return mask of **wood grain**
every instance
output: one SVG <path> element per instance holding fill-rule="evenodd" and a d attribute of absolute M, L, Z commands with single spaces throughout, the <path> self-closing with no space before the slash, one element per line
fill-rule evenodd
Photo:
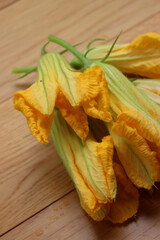
<path fill-rule="evenodd" d="M 37 141 L 31 136 L 27 136 L 29 132 L 27 125 L 21 125 L 21 121 L 27 122 L 17 111 L 13 111 L 12 100 L 8 100 L 0 106 L 1 118 L 0 123 L 3 127 L 1 130 L 1 147 L 1 151 L 0 186 L 0 227 L 1 233 L 18 223 L 31 216 L 41 209 L 49 205 L 53 201 L 61 197 L 73 188 L 73 186 L 57 154 L 53 147 L 52 143 L 44 146 L 41 144 L 37 144 Z M 5 120 L 5 116 L 7 116 L 7 121 Z"/>
<path fill-rule="evenodd" d="M 11 5 L 12 4 L 13 4 L 18 1 L 20 0 L 0 0 L 0 10 L 1 10 Z"/>
<path fill-rule="evenodd" d="M 56 1 L 48 0 L 44 1 L 40 0 L 32 0 L 29 5 L 27 0 L 21 0 L 2 11 L 0 15 L 0 30 L 1 43 L 0 50 L 1 52 L 0 65 L 1 78 L 0 85 L 6 89 L 2 89 L 0 97 L 0 102 L 5 100 L 14 93 L 10 83 L 15 77 L 10 75 L 11 71 L 14 67 L 28 66 L 36 65 L 40 54 L 40 49 L 47 40 L 48 34 L 52 33 L 72 43 L 76 43 L 80 41 L 87 41 L 93 38 L 103 36 L 105 35 L 108 40 L 114 38 L 121 30 L 126 31 L 133 27 L 134 25 L 139 24 L 147 18 L 156 14 L 160 9 L 160 1 L 156 0 L 138 0 L 134 1 L 124 0 L 121 1 L 115 0 L 114 4 L 109 0 L 96 0 L 92 5 L 92 0 L 82 1 L 77 1 L 71 0 L 67 1 L 61 0 Z M 52 44 L 52 48 L 57 52 L 58 46 Z"/>
<path fill-rule="evenodd" d="M 66 196 L 62 199 L 53 204 L 38 214 L 19 226 L 15 229 L 1 238 L 1 240 L 12 240 L 10 239 L 21 240 L 23 239 L 27 240 L 31 240 L 36 239 L 43 240 L 47 239 L 48 240 L 79 240 L 83 239 L 92 240 L 104 240 L 108 239 L 121 240 L 154 240 L 152 239 L 158 240 L 160 236 L 160 230 L 159 232 L 160 223 L 160 191 L 155 191 L 152 196 L 147 193 L 143 192 L 140 203 L 141 207 L 138 215 L 136 220 L 133 219 L 122 225 L 118 224 L 115 225 L 105 221 L 98 223 L 91 220 L 84 212 L 81 208 L 79 202 L 76 192 L 74 191 Z"/>
<path fill-rule="evenodd" d="M 47 39 L 47 35 L 50 33 L 57 35 L 72 43 L 74 43 L 85 40 L 85 44 L 79 47 L 80 51 L 83 48 L 89 39 L 105 35 L 110 42 L 122 28 L 124 30 L 119 42 L 128 42 L 141 33 L 151 31 L 159 31 L 160 5 L 160 1 L 156 0 L 143 0 L 139 1 L 119 0 L 112 1 L 106 0 L 93 1 L 89 0 L 76 1 L 70 0 L 69 1 L 59 0 L 54 1 L 50 0 L 33 0 L 28 4 L 28 0 L 20 0 L 0 11 L 0 35 L 1 39 L 0 52 L 1 52 L 0 65 L 1 78 L 0 85 L 0 108 L 1 116 L 0 121 L 1 125 L 0 152 L 0 228 L 0 234 L 4 233 L 63 196 L 74 188 L 51 143 L 45 147 L 37 142 L 32 136 L 25 137 L 29 132 L 26 121 L 22 115 L 13 109 L 12 96 L 15 91 L 21 89 L 25 88 L 37 78 L 35 74 L 17 83 L 10 82 L 15 78 L 9 74 L 14 67 L 29 66 L 36 65 L 40 54 L 40 49 Z M 79 224 L 86 224 L 86 232 L 88 227 L 93 228 L 90 225 L 90 220 L 86 223 L 86 217 L 82 215 L 79 220 Z M 66 214 L 69 222 L 74 216 L 75 212 L 66 210 Z M 60 50 L 59 46 L 53 45 L 48 49 Z M 79 207 L 78 199 L 75 196 L 74 200 Z M 23 239 L 23 237 L 17 235 L 19 239 Z M 37 224 L 41 224 L 42 218 Z M 38 220 L 40 215 L 37 215 Z"/>

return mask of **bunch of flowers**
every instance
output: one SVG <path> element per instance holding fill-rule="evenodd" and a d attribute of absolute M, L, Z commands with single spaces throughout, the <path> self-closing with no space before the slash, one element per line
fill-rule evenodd
<path fill-rule="evenodd" d="M 156 187 L 155 182 L 160 182 L 160 79 L 160 35 L 156 33 L 149 33 L 138 36 L 131 44 L 117 45 L 118 36 L 112 45 L 101 45 L 91 48 L 91 44 L 97 39 L 90 41 L 83 53 L 78 52 L 74 46 L 52 35 L 48 37 L 49 42 L 43 47 L 41 57 L 36 67 L 13 69 L 14 73 L 22 73 L 28 74 L 35 71 L 39 74 L 37 81 L 27 89 L 19 91 L 14 94 L 14 107 L 23 113 L 27 120 L 29 128 L 40 143 L 47 143 L 50 132 L 54 144 L 74 184 L 78 194 L 82 208 L 97 222 L 105 219 L 115 223 L 122 223 L 136 214 L 138 209 L 139 201 L 138 189 L 142 188 L 149 189 Z M 51 42 L 57 43 L 66 49 L 62 53 L 46 52 L 46 46 Z M 75 56 L 71 62 L 67 61 L 62 55 L 66 50 L 71 52 Z M 130 74 L 137 77 L 129 79 Z"/>

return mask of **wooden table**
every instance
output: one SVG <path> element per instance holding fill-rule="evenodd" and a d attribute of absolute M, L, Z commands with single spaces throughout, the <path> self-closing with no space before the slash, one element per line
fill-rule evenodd
<path fill-rule="evenodd" d="M 51 142 L 45 147 L 37 142 L 30 134 L 25 118 L 19 112 L 14 110 L 12 101 L 14 92 L 20 89 L 24 89 L 37 79 L 35 74 L 17 82 L 13 82 L 15 76 L 11 75 L 11 71 L 15 67 L 29 66 L 36 65 L 37 61 L 40 56 L 40 49 L 47 40 L 47 36 L 51 33 L 66 40 L 73 44 L 84 40 L 84 43 L 78 49 L 82 50 L 90 39 L 97 37 L 105 37 L 110 44 L 121 29 L 123 32 L 118 43 L 125 43 L 131 41 L 139 34 L 151 31 L 155 31 L 160 32 L 160 0 L 82 0 L 78 1 L 74 0 L 0 0 L 0 73 L 1 78 L 0 83 L 0 152 L 0 228 L 1 240 L 34 240 L 38 239 L 49 240 L 58 240 L 62 239 L 75 240 L 96 240 L 100 239 L 119 240 L 125 239 L 148 240 L 156 240 L 160 239 L 160 195 L 158 191 L 151 196 L 147 193 L 142 193 L 140 205 L 141 206 L 136 220 L 132 220 L 122 225 L 114 225 L 107 222 L 96 223 L 91 220 L 83 211 L 80 206 L 78 198 L 72 183 L 67 174 Z M 50 48 L 54 51 L 59 51 L 61 48 L 56 45 L 52 44 Z"/>

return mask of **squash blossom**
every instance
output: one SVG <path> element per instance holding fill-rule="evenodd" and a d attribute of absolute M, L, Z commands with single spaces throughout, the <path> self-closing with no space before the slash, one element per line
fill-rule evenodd
<path fill-rule="evenodd" d="M 151 189 L 155 182 L 160 181 L 160 109 L 158 96 L 159 89 L 157 80 L 153 80 L 152 85 L 146 80 L 138 80 L 131 83 L 128 79 L 122 72 L 131 73 L 153 78 L 158 78 L 160 74 L 160 38 L 158 34 L 154 33 L 149 33 L 140 36 L 130 44 L 118 45 L 116 43 L 117 38 L 112 46 L 99 46 L 88 50 L 81 54 L 70 44 L 52 35 L 49 36 L 49 41 L 59 44 L 72 53 L 76 58 L 70 63 L 63 57 L 61 53 L 48 53 L 43 47 L 43 54 L 38 63 L 37 67 L 17 69 L 13 72 L 24 72 L 26 75 L 37 70 L 38 76 L 37 81 L 27 89 L 19 91 L 14 94 L 14 107 L 23 113 L 27 120 L 29 128 L 34 136 L 42 143 L 47 143 L 50 132 L 55 146 L 61 158 L 66 169 L 74 184 L 78 194 L 82 208 L 96 221 L 100 221 L 104 219 L 108 220 L 114 223 L 122 223 L 136 214 L 139 203 L 139 195 L 136 187 L 140 188 Z M 95 124 L 99 121 L 100 128 Z M 96 139 L 95 132 L 98 132 Z M 153 97 L 154 94 L 158 98 Z"/>
<path fill-rule="evenodd" d="M 78 72 L 71 68 L 69 64 L 61 54 L 49 53 L 40 58 L 37 69 L 38 75 L 38 80 L 30 87 L 26 90 L 19 91 L 14 94 L 14 104 L 15 108 L 23 113 L 27 119 L 29 127 L 33 135 L 42 143 L 47 143 L 54 113 L 55 105 L 57 105 L 64 118 L 77 134 L 80 138 L 85 139 L 88 134 L 88 124 L 87 115 L 109 122 L 113 120 L 108 110 L 109 106 L 108 89 L 104 74 L 100 67 L 96 66 L 87 69 L 83 72 Z"/>
<path fill-rule="evenodd" d="M 51 133 L 54 144 L 74 184 L 79 196 L 81 205 L 82 207 L 94 220 L 99 221 L 105 218 L 115 223 L 120 223 L 126 220 L 136 214 L 138 207 L 139 200 L 138 199 L 138 191 L 134 188 L 129 180 L 126 176 L 121 166 L 115 162 L 113 166 L 113 141 L 111 136 L 105 136 L 101 142 L 96 142 L 91 133 L 89 135 L 85 141 L 82 141 L 67 124 L 58 110 L 55 111 L 55 112 L 51 129 Z M 117 200 L 113 201 L 116 197 L 117 187 L 118 189 Z"/>
<path fill-rule="evenodd" d="M 120 160 L 128 176 L 133 183 L 138 187 L 142 187 L 148 189 L 152 187 L 156 181 L 160 181 L 160 160 L 159 156 L 160 142 L 160 107 L 137 89 L 120 71 L 113 66 L 106 64 L 103 63 L 99 64 L 105 73 L 106 80 L 108 84 L 110 101 L 110 110 L 112 114 L 114 121 L 111 123 L 106 125 L 112 137 Z"/>
<path fill-rule="evenodd" d="M 113 65 L 119 69 L 121 71 L 125 73 L 131 73 L 137 75 L 144 76 L 150 78 L 160 78 L 160 34 L 153 32 L 148 32 L 150 33 L 143 34 L 139 36 L 132 42 L 128 44 L 119 45 L 115 45 L 115 46 L 110 55 L 105 61 L 105 62 Z M 95 61 L 99 61 L 104 58 L 108 51 L 110 47 L 106 45 L 102 45 L 100 46 L 95 47 L 88 52 L 87 56 L 88 60 Z"/>

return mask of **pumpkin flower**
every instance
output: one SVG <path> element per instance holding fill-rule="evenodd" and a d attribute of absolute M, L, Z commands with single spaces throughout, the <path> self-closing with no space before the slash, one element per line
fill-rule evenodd
<path fill-rule="evenodd" d="M 85 141 L 82 141 L 75 133 L 67 124 L 58 110 L 55 110 L 51 131 L 52 139 L 57 150 L 78 192 L 82 197 L 84 201 L 88 208 L 92 211 L 96 211 L 104 204 L 111 201 L 115 198 L 116 192 L 116 184 L 112 161 L 113 155 L 113 142 L 111 136 L 107 136 L 103 138 L 101 143 L 97 143 L 94 139 L 90 133 Z"/>
<path fill-rule="evenodd" d="M 116 177 L 117 183 L 117 195 L 116 200 L 111 203 L 105 205 L 95 213 L 88 209 L 81 199 L 81 204 L 84 209 L 88 214 L 90 216 L 96 221 L 107 220 L 112 222 L 113 223 L 122 223 L 132 217 L 136 215 L 138 209 L 139 203 L 139 197 L 138 190 L 135 188 L 127 177 L 121 165 L 117 163 L 114 163 L 113 165 Z"/>
<path fill-rule="evenodd" d="M 40 59 L 36 68 L 28 68 L 27 74 L 35 70 L 38 72 L 38 80 L 30 87 L 26 90 L 19 91 L 14 94 L 14 104 L 15 108 L 24 114 L 28 122 L 29 127 L 33 135 L 42 143 L 47 143 L 50 130 L 54 145 L 61 158 L 66 169 L 74 184 L 78 194 L 82 208 L 96 221 L 100 221 L 104 219 L 108 220 L 114 223 L 122 223 L 136 214 L 139 203 L 139 198 L 138 191 L 133 185 L 139 188 L 151 189 L 155 182 L 160 181 L 160 107 L 150 95 L 144 92 L 147 91 L 158 96 L 157 86 L 154 79 L 153 83 L 157 87 L 148 87 L 149 82 L 130 82 L 120 70 L 126 73 L 132 73 L 152 78 L 157 78 L 160 74 L 160 38 L 158 34 L 154 33 L 149 33 L 140 36 L 130 44 L 116 45 L 117 38 L 111 47 L 102 46 L 87 50 L 84 54 L 79 53 L 74 47 L 62 40 L 54 36 L 50 35 L 48 40 L 63 46 L 67 50 L 74 54 L 75 58 L 70 64 L 61 54 L 55 53 L 47 53 L 43 47 L 43 55 Z M 100 127 L 96 126 L 97 121 Z M 116 150 L 114 155 L 114 146 Z"/>
<path fill-rule="evenodd" d="M 113 142 L 111 136 L 105 136 L 101 142 L 96 142 L 91 133 L 85 141 L 82 141 L 68 125 L 63 118 L 59 111 L 55 110 L 54 118 L 52 124 L 51 133 L 54 144 L 74 184 L 79 196 L 81 205 L 82 207 L 94 220 L 99 221 L 105 218 L 110 220 L 115 223 L 124 221 L 136 214 L 138 207 L 138 191 L 135 189 L 127 178 L 121 166 L 115 163 L 113 169 Z M 115 200 L 117 189 L 118 185 L 118 196 Z M 117 182 L 116 184 L 115 173 L 117 178 Z"/>
<path fill-rule="evenodd" d="M 115 46 L 108 58 L 105 61 L 105 62 L 113 65 L 118 68 L 118 69 L 124 73 L 129 73 L 137 75 L 144 76 L 150 78 L 160 78 L 160 34 L 153 32 L 148 32 L 150 33 L 143 34 L 139 36 L 132 42 L 128 44 L 119 45 L 115 45 Z M 106 45 L 103 45 L 95 47 L 88 52 L 87 55 L 88 60 L 93 61 L 99 61 L 105 57 L 110 48 L 110 46 Z"/>
<path fill-rule="evenodd" d="M 112 114 L 114 120 L 112 123 L 106 124 L 109 131 L 112 137 L 120 160 L 128 176 L 132 182 L 138 187 L 149 189 L 153 186 L 155 181 L 160 181 L 160 160 L 159 156 L 160 142 L 160 107 L 151 100 L 137 89 L 120 71 L 113 66 L 106 64 L 99 64 L 105 73 L 106 81 L 107 81 L 110 94 L 110 110 Z"/>
<path fill-rule="evenodd" d="M 160 80 L 158 79 L 138 79 L 134 81 L 133 80 L 133 84 L 139 89 L 140 89 L 140 91 L 151 99 L 156 103 L 160 105 Z"/>
<path fill-rule="evenodd" d="M 88 134 L 88 124 L 87 115 L 109 122 L 112 121 L 111 115 L 108 111 L 109 107 L 108 89 L 104 74 L 99 66 L 95 66 L 91 68 L 88 68 L 82 72 L 74 70 L 62 55 L 54 53 L 48 53 L 40 58 L 37 69 L 38 75 L 38 80 L 30 87 L 26 90 L 19 91 L 14 94 L 14 104 L 15 108 L 23 113 L 27 119 L 29 127 L 33 135 L 37 138 L 39 142 L 47 143 L 56 104 L 64 117 L 64 118 L 77 134 L 80 138 L 85 139 Z"/>

